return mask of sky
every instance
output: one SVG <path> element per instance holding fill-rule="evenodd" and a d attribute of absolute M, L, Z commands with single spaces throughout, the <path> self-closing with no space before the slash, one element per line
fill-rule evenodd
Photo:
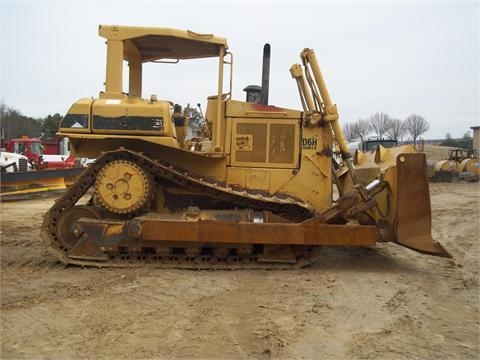
<path fill-rule="evenodd" d="M 243 87 L 252 84 L 261 84 L 262 50 L 265 43 L 271 44 L 270 92 L 269 104 L 301 110 L 301 104 L 296 85 L 289 72 L 290 66 L 300 62 L 299 53 L 306 47 L 314 49 L 333 101 L 337 104 L 341 123 L 354 122 L 380 111 L 401 120 L 414 113 L 423 116 L 430 124 L 430 129 L 425 135 L 425 139 L 444 138 L 447 133 L 460 138 L 473 126 L 480 125 L 480 1 L 435 2 L 417 1 L 340 1 L 334 2 L 312 1 L 173 1 L 16 1 L 0 0 L 0 101 L 28 116 L 41 117 L 56 113 L 64 114 L 77 99 L 97 96 L 104 88 L 106 49 L 103 38 L 98 37 L 98 25 L 157 26 L 191 30 L 226 37 L 233 56 L 233 99 L 244 100 Z M 184 105 L 201 103 L 205 110 L 207 96 L 215 94 L 217 81 L 217 64 L 214 59 L 185 61 L 179 64 L 144 64 L 143 97 L 152 95 Z"/>

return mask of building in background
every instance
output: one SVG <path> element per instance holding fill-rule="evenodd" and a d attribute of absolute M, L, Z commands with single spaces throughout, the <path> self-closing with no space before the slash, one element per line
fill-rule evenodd
<path fill-rule="evenodd" d="M 472 126 L 474 127 L 470 127 L 473 131 L 473 149 L 480 151 L 480 126 Z"/>

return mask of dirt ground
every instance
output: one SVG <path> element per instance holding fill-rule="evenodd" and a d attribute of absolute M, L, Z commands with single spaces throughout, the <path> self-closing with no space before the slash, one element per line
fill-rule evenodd
<path fill-rule="evenodd" d="M 479 184 L 455 184 L 431 184 L 433 216 L 433 235 L 453 255 L 453 259 L 438 258 L 419 254 L 393 244 L 380 245 L 375 248 L 324 248 L 318 261 L 307 268 L 291 271 L 191 271 L 135 268 L 117 270 L 65 267 L 44 250 L 39 238 L 41 215 L 53 204 L 53 198 L 1 203 L 1 358 L 91 359 L 99 358 L 260 359 L 478 359 L 480 355 L 479 272 L 480 265 Z"/>

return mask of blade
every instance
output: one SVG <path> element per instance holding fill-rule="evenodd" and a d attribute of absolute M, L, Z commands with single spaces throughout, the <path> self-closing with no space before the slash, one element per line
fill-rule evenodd
<path fill-rule="evenodd" d="M 397 242 L 406 247 L 424 253 L 444 257 L 451 257 L 451 255 L 437 242 L 432 238 L 431 231 L 431 212 L 429 188 L 428 184 L 426 168 L 426 159 L 425 154 L 419 153 L 404 153 L 397 156 Z"/>

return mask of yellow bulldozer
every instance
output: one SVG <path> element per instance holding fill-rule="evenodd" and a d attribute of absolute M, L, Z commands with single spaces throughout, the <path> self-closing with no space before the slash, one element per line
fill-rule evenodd
<path fill-rule="evenodd" d="M 316 248 L 323 245 L 372 246 L 379 242 L 394 242 L 423 253 L 448 257 L 448 252 L 431 237 L 431 211 L 425 157 L 407 145 L 388 149 L 379 146 L 375 152 L 350 154 L 340 126 L 337 108 L 330 98 L 313 49 L 304 49 L 301 53 L 301 64 L 292 65 L 290 72 L 298 87 L 303 111 L 268 105 L 270 50 L 268 43 L 264 48 L 262 86 L 247 86 L 247 101 L 233 100 L 232 95 L 233 56 L 224 37 L 176 29 L 101 25 L 98 34 L 107 40 L 107 59 L 105 89 L 97 98 L 84 98 L 74 103 L 60 124 L 59 134 L 69 137 L 73 155 L 96 159 L 43 217 L 42 238 L 49 251 L 64 263 L 91 266 L 129 266 L 137 264 L 179 268 L 291 268 L 306 265 L 315 258 Z M 201 58 L 218 58 L 217 92 L 209 96 L 200 129 L 191 132 L 192 111 L 168 100 L 161 100 L 154 95 L 142 99 L 142 64 L 150 62 L 182 62 Z M 123 89 L 124 63 L 128 66 L 128 89 Z"/>

